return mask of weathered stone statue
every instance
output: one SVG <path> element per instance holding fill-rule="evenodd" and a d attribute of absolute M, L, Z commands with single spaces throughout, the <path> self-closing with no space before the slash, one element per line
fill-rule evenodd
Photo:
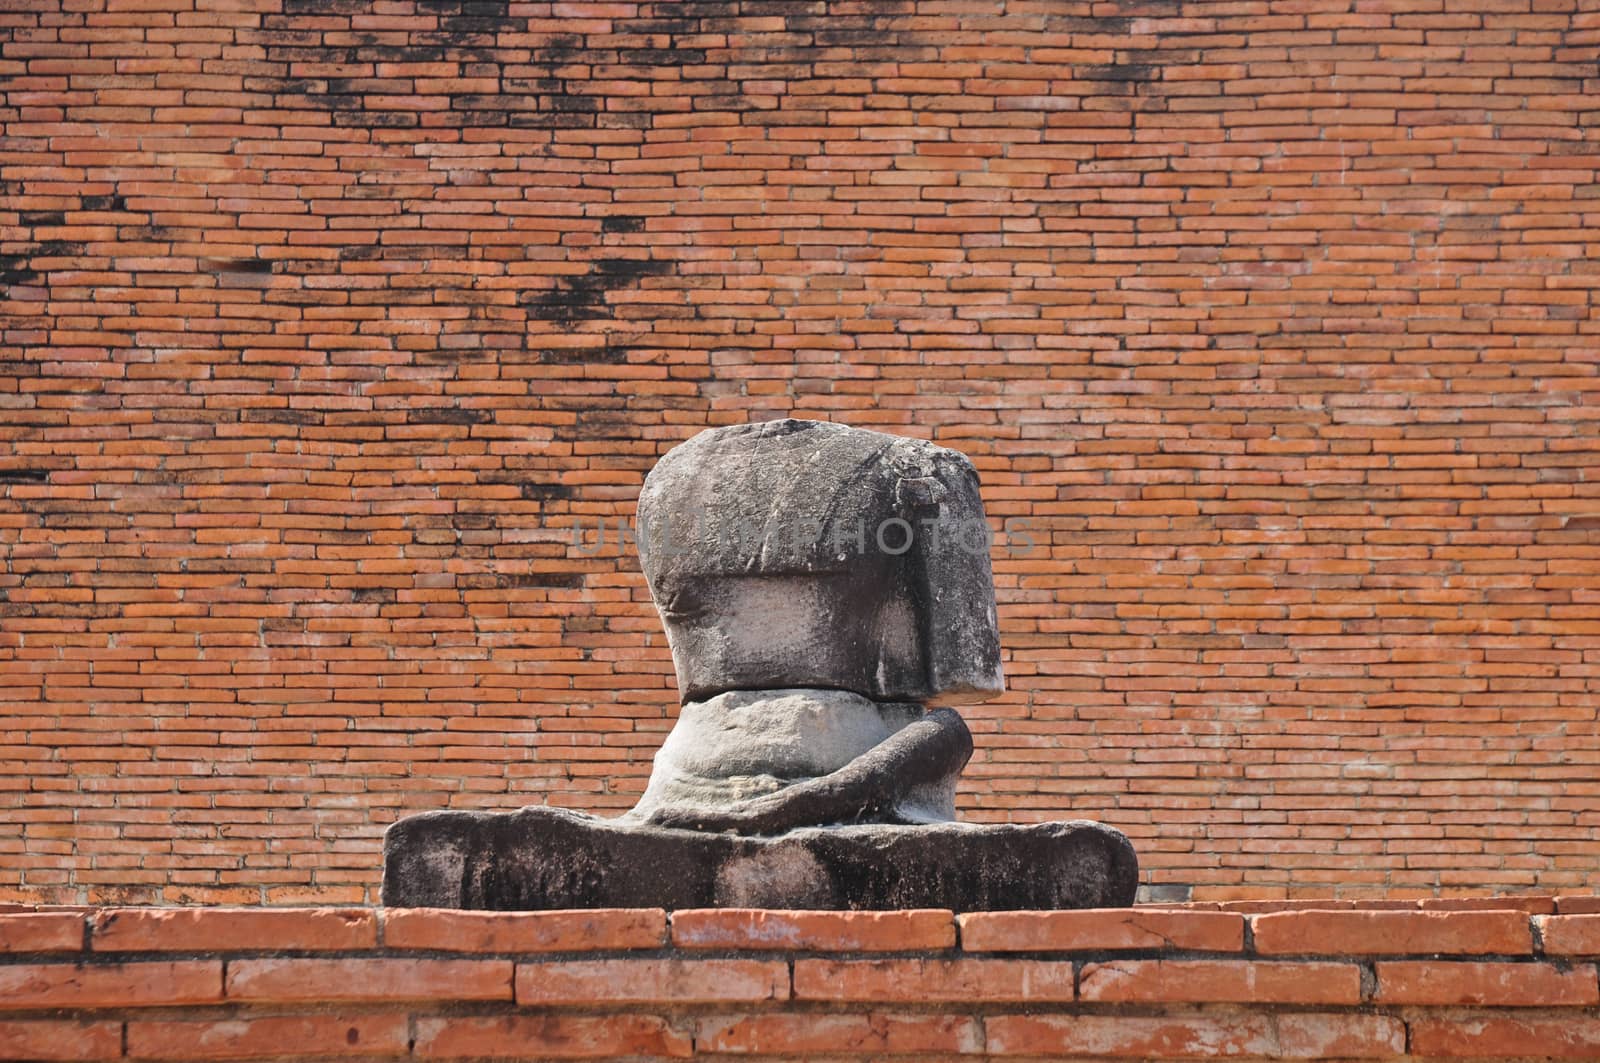
<path fill-rule="evenodd" d="M 401 820 L 386 835 L 383 899 L 386 904 L 506 909 L 604 906 L 997 909 L 1114 906 L 1132 903 L 1137 873 L 1136 857 L 1123 834 L 1088 821 L 986 826 L 955 823 L 955 781 L 973 752 L 971 734 L 952 704 L 983 700 L 1003 691 L 988 538 L 975 470 L 964 456 L 929 443 L 826 423 L 784 420 L 705 431 L 665 456 L 647 478 L 638 507 L 638 540 L 642 564 L 671 645 L 683 707 L 636 808 L 613 821 L 540 806 L 506 814 L 437 811 Z"/>

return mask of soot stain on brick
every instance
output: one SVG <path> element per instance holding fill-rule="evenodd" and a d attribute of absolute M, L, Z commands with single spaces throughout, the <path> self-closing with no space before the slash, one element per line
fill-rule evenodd
<path fill-rule="evenodd" d="M 0 484 L 48 483 L 50 474 L 48 470 L 30 469 L 0 469 Z"/>
<path fill-rule="evenodd" d="M 615 289 L 634 285 L 646 278 L 671 273 L 673 262 L 649 259 L 603 258 L 590 263 L 587 273 L 578 277 L 558 279 L 554 287 L 541 293 L 524 295 L 520 301 L 530 318 L 549 322 L 565 329 L 572 329 L 582 322 L 609 316 L 606 293 Z"/>
<path fill-rule="evenodd" d="M 544 349 L 536 352 L 538 362 L 544 364 L 561 365 L 594 364 L 616 365 L 626 363 L 629 353 L 629 347 L 613 344 L 601 347 L 581 349 Z"/>
<path fill-rule="evenodd" d="M 309 411 L 282 409 L 256 409 L 244 411 L 240 416 L 240 421 L 244 423 L 258 423 L 303 426 L 319 425 L 324 422 L 321 414 Z"/>
<path fill-rule="evenodd" d="M 1115 62 L 1108 64 L 1084 66 L 1078 73 L 1083 80 L 1112 82 L 1141 82 L 1150 80 L 1157 68 L 1149 63 Z"/>
<path fill-rule="evenodd" d="M 479 483 L 485 485 L 508 485 L 517 487 L 523 500 L 539 502 L 571 499 L 574 493 L 571 487 L 557 483 L 537 480 L 527 476 L 514 473 L 500 472 L 480 475 Z"/>
<path fill-rule="evenodd" d="M 238 259 L 201 259 L 198 264 L 200 270 L 218 277 L 222 282 L 231 283 L 259 284 L 267 282 L 275 271 L 275 263 L 271 260 L 255 258 L 240 258 Z"/>
<path fill-rule="evenodd" d="M 417 425 L 474 425 L 490 423 L 493 419 L 493 411 L 483 410 L 463 409 L 454 407 L 430 407 L 410 410 L 407 415 L 407 423 Z"/>
<path fill-rule="evenodd" d="M 569 425 L 556 427 L 554 434 L 556 439 L 565 442 L 605 440 L 634 438 L 637 433 L 636 428 L 631 427 L 633 414 L 629 410 L 617 409 L 585 409 L 577 410 L 574 422 Z"/>
<path fill-rule="evenodd" d="M 30 253 L 16 253 L 14 254 L 0 254 L 0 287 L 7 287 L 30 284 L 39 279 L 40 274 L 32 268 Z"/>
<path fill-rule="evenodd" d="M 497 589 L 516 589 L 539 588 L 578 590 L 584 586 L 584 577 L 578 574 L 566 573 L 533 572 L 524 574 L 501 575 L 496 578 Z"/>

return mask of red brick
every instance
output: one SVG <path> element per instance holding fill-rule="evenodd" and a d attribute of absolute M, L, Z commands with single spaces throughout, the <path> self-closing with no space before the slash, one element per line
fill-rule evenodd
<path fill-rule="evenodd" d="M 1552 916 L 1539 921 L 1544 954 L 1556 956 L 1600 956 L 1600 914 L 1589 915 L 1574 915 Z"/>
<path fill-rule="evenodd" d="M 794 964 L 794 994 L 797 1000 L 888 1002 L 1071 1001 L 1075 998 L 1072 963 L 1047 961 L 986 959 L 940 959 L 915 957 L 902 959 L 848 960 L 799 959 Z"/>
<path fill-rule="evenodd" d="M 1084 1001 L 1158 1003 L 1357 1004 L 1361 998 L 1360 968 L 1354 963 L 1304 963 L 1286 962 L 1123 960 L 1083 965 L 1080 980 L 1080 995 Z"/>
<path fill-rule="evenodd" d="M 756 960 L 620 959 L 517 964 L 516 997 L 518 1005 L 575 1005 L 631 1003 L 706 1003 L 780 1001 L 789 998 L 789 971 L 786 963 Z"/>
<path fill-rule="evenodd" d="M 1559 896 L 1557 900 L 1557 910 L 1560 915 L 1581 915 L 1600 914 L 1600 896 Z"/>
<path fill-rule="evenodd" d="M 388 909 L 384 914 L 384 942 L 386 948 L 473 952 L 523 953 L 528 952 L 650 949 L 659 947 L 666 942 L 666 913 L 660 909 L 601 909 L 576 911 L 522 912 L 483 912 L 436 909 Z"/>
<path fill-rule="evenodd" d="M 842 951 L 890 951 L 951 948 L 956 942 L 954 916 L 949 910 L 861 911 L 839 912 L 735 909 L 678 910 L 672 914 L 671 930 L 673 945 L 690 948 L 784 949 Z"/>
<path fill-rule="evenodd" d="M 140 1059 L 187 1060 L 215 1060 L 261 1057 L 334 1057 L 393 1056 L 407 1053 L 409 1041 L 409 1017 L 398 1015 L 294 1016 L 163 1021 L 137 1020 L 129 1022 L 127 1032 L 128 1058 Z"/>
<path fill-rule="evenodd" d="M 787 1056 L 802 1054 L 808 1057 L 868 1053 L 973 1053 L 981 1050 L 982 1039 L 977 1020 L 971 1016 L 887 1013 L 873 1012 L 865 1014 L 767 1014 L 705 1018 L 698 1021 L 696 1043 L 703 1052 Z"/>
<path fill-rule="evenodd" d="M 1165 1016 L 1061 1015 L 1040 1016 L 1004 1015 L 985 1017 L 986 1051 L 993 1056 L 1034 1056 L 1054 1058 L 1082 1056 L 1152 1060 L 1163 1058 L 1224 1058 L 1240 1056 L 1275 1056 L 1278 1050 L 1271 1016 L 1245 1013 L 1216 1016 L 1193 1014 Z"/>
<path fill-rule="evenodd" d="M 634 1015 L 578 1016 L 535 1014 L 494 1016 L 430 1017 L 418 1018 L 414 1055 L 420 1058 L 441 1059 L 494 1057 L 583 1058 L 609 1059 L 639 1056 L 684 1058 L 692 1055 L 694 1043 L 690 1036 L 659 1017 Z"/>
<path fill-rule="evenodd" d="M 226 991 L 230 1000 L 253 1002 L 382 1002 L 412 1000 L 467 1000 L 490 1001 L 512 999 L 513 964 L 506 960 L 451 960 L 385 958 L 360 958 L 352 959 L 250 959 L 229 961 Z"/>
<path fill-rule="evenodd" d="M 376 944 L 376 918 L 370 909 L 207 909 L 141 908 L 106 910 L 91 919 L 91 949 L 108 952 L 140 951 L 215 952 L 234 950 L 348 950 L 370 948 Z"/>
<path fill-rule="evenodd" d="M 960 915 L 961 943 L 964 951 L 1095 951 L 1100 950 L 1175 949 L 1203 951 L 1241 951 L 1244 938 L 1244 918 L 1238 914 L 1201 911 L 1170 911 L 1135 907 L 1127 909 L 1032 912 L 999 912 L 971 913 Z"/>
<path fill-rule="evenodd" d="M 120 1057 L 122 1046 L 122 1027 L 119 1021 L 84 1020 L 0 1020 L 0 1058 L 17 1060 L 78 1061 Z"/>
<path fill-rule="evenodd" d="M 1545 963 L 1410 962 L 1377 962 L 1376 966 L 1378 987 L 1373 1000 L 1383 1004 L 1474 1005 L 1521 1007 L 1591 1006 L 1600 1003 L 1600 985 L 1593 965 L 1582 965 L 1564 971 Z"/>
<path fill-rule="evenodd" d="M 85 919 L 82 913 L 0 913 L 0 953 L 81 951 L 84 944 Z"/>
<path fill-rule="evenodd" d="M 0 967 L 0 1009 L 93 1008 L 166 1006 L 213 1003 L 222 1000 L 223 964 L 212 961 L 179 961 L 167 962 L 95 964 L 23 964 Z"/>
<path fill-rule="evenodd" d="M 1443 1059 L 1501 1059 L 1514 1058 L 1595 1060 L 1600 1057 L 1600 1019 L 1582 1014 L 1551 1016 L 1507 1016 L 1490 1012 L 1459 1012 L 1443 1016 L 1423 1015 L 1412 1019 L 1409 1025 L 1411 1049 L 1416 1056 Z"/>
<path fill-rule="evenodd" d="M 1501 897 L 1453 898 L 1424 898 L 1418 901 L 1418 909 L 1430 911 L 1515 910 L 1537 915 L 1552 914 L 1556 910 L 1554 898 L 1545 897 L 1530 897 L 1506 896 Z"/>
<path fill-rule="evenodd" d="M 1278 1053 L 1282 1058 L 1327 1059 L 1379 1059 L 1404 1057 L 1407 1051 L 1407 1026 L 1401 1019 L 1393 1016 L 1340 1012 L 1315 1014 L 1280 1013 L 1276 1016 Z"/>
<path fill-rule="evenodd" d="M 1359 955 L 1437 954 L 1508 955 L 1532 953 L 1530 917 L 1521 912 L 1306 911 L 1253 916 L 1251 920 L 1255 951 L 1260 954 Z"/>

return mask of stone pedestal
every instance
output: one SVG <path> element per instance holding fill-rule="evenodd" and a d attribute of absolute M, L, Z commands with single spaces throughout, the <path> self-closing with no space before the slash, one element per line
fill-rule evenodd
<path fill-rule="evenodd" d="M 382 900 L 386 906 L 513 910 L 605 907 L 859 909 L 945 908 L 960 911 L 1118 907 L 1132 904 L 1137 883 L 1137 861 L 1132 847 L 1123 834 L 1096 822 L 1068 821 L 1029 825 L 981 825 L 956 822 L 914 826 L 868 825 L 798 829 L 776 837 L 750 837 L 624 824 L 555 808 L 532 807 L 511 813 L 440 811 L 411 816 L 391 826 L 386 836 Z"/>

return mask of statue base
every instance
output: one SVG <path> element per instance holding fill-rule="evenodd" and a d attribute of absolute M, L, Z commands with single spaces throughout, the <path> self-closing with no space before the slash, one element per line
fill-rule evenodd
<path fill-rule="evenodd" d="M 500 910 L 636 907 L 676 909 L 719 907 L 861 910 L 939 908 L 966 911 L 1122 907 L 1132 904 L 1137 884 L 1137 858 L 1126 836 L 1110 827 L 1087 821 L 986 825 L 955 822 L 913 826 L 861 825 L 799 829 L 775 837 L 748 837 L 645 826 L 535 805 L 512 813 L 441 811 L 413 815 L 391 825 L 385 836 L 382 899 L 384 906 Z"/>

